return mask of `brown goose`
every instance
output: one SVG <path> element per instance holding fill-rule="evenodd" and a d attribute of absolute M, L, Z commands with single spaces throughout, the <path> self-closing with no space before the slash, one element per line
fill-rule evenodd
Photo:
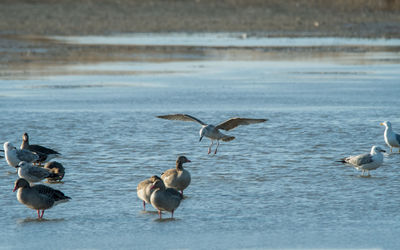
<path fill-rule="evenodd" d="M 156 180 L 151 187 L 151 190 L 154 190 L 152 194 L 151 193 L 150 201 L 153 207 L 158 210 L 158 213 L 161 220 L 162 216 L 160 212 L 165 211 L 171 212 L 171 218 L 173 218 L 174 211 L 178 208 L 183 197 L 179 192 L 172 188 L 166 188 L 162 180 Z"/>
<path fill-rule="evenodd" d="M 40 164 L 44 162 L 46 162 L 62 154 L 52 149 L 42 146 L 33 144 L 32 146 L 29 142 L 29 137 L 27 133 L 24 133 L 22 137 L 23 140 L 21 144 L 20 149 L 25 149 L 35 153 L 39 156 L 39 159 L 36 161 Z"/>
<path fill-rule="evenodd" d="M 54 174 L 54 176 L 52 177 L 47 177 L 48 181 L 53 182 L 61 181 L 63 178 L 65 174 L 65 169 L 62 164 L 56 161 L 50 161 L 52 162 L 48 162 L 44 165 L 44 169 L 48 169 L 50 172 Z"/>
<path fill-rule="evenodd" d="M 211 124 L 207 124 L 200 120 L 190 115 L 186 114 L 172 114 L 170 115 L 156 116 L 159 118 L 170 120 L 190 121 L 199 123 L 202 127 L 199 132 L 200 133 L 200 137 L 199 141 L 201 141 L 204 136 L 211 139 L 211 143 L 208 149 L 208 154 L 210 154 L 212 146 L 215 140 L 217 141 L 217 145 L 215 149 L 214 154 L 216 154 L 218 149 L 220 140 L 228 142 L 236 138 L 233 136 L 226 135 L 220 132 L 220 129 L 228 131 L 235 128 L 240 125 L 246 125 L 264 122 L 268 119 L 259 119 L 241 118 L 237 118 L 239 117 L 229 119 L 215 126 Z"/>
<path fill-rule="evenodd" d="M 166 171 L 161 175 L 161 179 L 163 180 L 166 187 L 169 188 L 173 188 L 180 191 L 183 196 L 183 190 L 187 188 L 189 185 L 191 181 L 191 177 L 190 172 L 183 168 L 183 163 L 187 163 L 192 162 L 184 156 L 179 156 L 176 161 L 176 168 L 174 169 L 170 169 Z"/>
<path fill-rule="evenodd" d="M 153 176 L 143 181 L 138 184 L 137 189 L 137 195 L 143 202 L 143 210 L 146 210 L 146 206 L 145 208 L 146 203 L 150 203 L 150 199 L 151 195 L 154 190 L 151 190 L 151 188 L 153 184 L 156 180 L 161 180 L 160 177 L 157 176 Z"/>
<path fill-rule="evenodd" d="M 60 191 L 44 185 L 37 185 L 31 186 L 27 180 L 20 178 L 15 183 L 13 191 L 14 192 L 18 190 L 17 194 L 17 198 L 19 202 L 23 204 L 32 209 L 37 210 L 38 218 L 41 219 L 43 218 L 44 210 L 49 209 L 55 205 L 59 203 L 65 202 L 72 198 L 66 196 Z"/>

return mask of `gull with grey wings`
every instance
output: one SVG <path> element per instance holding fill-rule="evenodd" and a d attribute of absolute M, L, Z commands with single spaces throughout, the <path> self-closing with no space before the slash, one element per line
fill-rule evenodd
<path fill-rule="evenodd" d="M 199 141 L 201 141 L 203 137 L 207 137 L 211 139 L 211 143 L 208 149 L 208 154 L 211 154 L 211 149 L 215 139 L 217 143 L 214 153 L 215 155 L 218 149 L 220 140 L 228 142 L 234 139 L 236 137 L 223 134 L 220 130 L 228 131 L 233 129 L 241 125 L 246 125 L 260 123 L 267 121 L 267 119 L 261 119 L 241 118 L 237 117 L 235 118 L 231 118 L 217 125 L 207 124 L 200 120 L 190 115 L 186 114 L 173 114 L 169 115 L 156 116 L 159 118 L 170 120 L 190 121 L 199 123 L 202 127 L 199 132 L 200 133 L 200 137 Z"/>

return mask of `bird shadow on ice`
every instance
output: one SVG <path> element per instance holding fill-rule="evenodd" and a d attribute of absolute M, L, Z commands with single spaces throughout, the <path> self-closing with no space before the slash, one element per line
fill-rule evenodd
<path fill-rule="evenodd" d="M 161 223 L 173 221 L 177 221 L 180 219 L 172 218 L 160 218 L 162 219 L 158 218 L 153 221 Z"/>
<path fill-rule="evenodd" d="M 140 213 L 143 214 L 158 214 L 158 212 L 156 211 L 150 211 L 146 210 L 145 212 L 145 210 L 141 210 Z"/>
<path fill-rule="evenodd" d="M 370 176 L 364 175 L 364 176 L 360 174 L 353 174 L 349 176 L 361 179 L 365 179 L 378 180 L 382 180 L 387 178 L 385 177 L 380 176 L 368 175 Z"/>
<path fill-rule="evenodd" d="M 43 219 L 35 218 L 26 218 L 24 219 L 19 219 L 17 220 L 18 224 L 33 223 L 39 223 L 54 222 L 58 222 L 66 220 L 63 218 L 48 219 L 42 218 Z"/>

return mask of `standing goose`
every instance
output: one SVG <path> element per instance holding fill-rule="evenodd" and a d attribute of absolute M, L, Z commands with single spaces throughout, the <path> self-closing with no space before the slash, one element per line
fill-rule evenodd
<path fill-rule="evenodd" d="M 220 129 L 228 131 L 235 128 L 240 125 L 246 125 L 264 122 L 268 119 L 260 119 L 238 118 L 232 118 L 219 124 L 215 126 L 211 124 L 207 124 L 196 118 L 190 115 L 186 114 L 172 114 L 170 115 L 156 116 L 159 118 L 170 120 L 190 121 L 199 123 L 202 127 L 199 132 L 200 133 L 200 137 L 199 141 L 201 141 L 204 136 L 211 139 L 211 143 L 208 149 L 208 154 L 210 154 L 212 146 L 215 140 L 217 141 L 217 145 L 215 149 L 214 154 L 216 154 L 218 149 L 219 143 L 220 140 L 228 142 L 236 138 L 233 136 L 226 135 L 220 132 Z"/>
<path fill-rule="evenodd" d="M 66 196 L 60 191 L 44 185 L 37 185 L 31 186 L 27 180 L 20 178 L 15 183 L 13 191 L 14 192 L 18 190 L 17 194 L 17 198 L 20 203 L 23 204 L 32 209 L 37 210 L 38 218 L 41 219 L 43 218 L 44 210 L 50 209 L 52 207 L 60 203 L 68 201 L 70 197 Z"/>
<path fill-rule="evenodd" d="M 23 161 L 21 161 L 18 165 L 18 175 L 20 178 L 24 178 L 26 180 L 30 183 L 39 182 L 46 178 L 54 178 L 59 176 L 51 172 L 47 169 L 35 166 L 34 166 L 30 163 Z"/>
<path fill-rule="evenodd" d="M 374 170 L 380 167 L 383 162 L 383 156 L 382 152 L 386 152 L 386 151 L 377 146 L 373 146 L 370 153 L 357 155 L 358 156 L 350 156 L 342 159 L 338 162 L 347 163 L 352 165 L 357 169 L 361 169 L 362 171 L 362 176 L 364 176 L 364 172 L 366 171 L 367 172 L 367 176 L 370 176 L 369 172 L 370 170 Z"/>
<path fill-rule="evenodd" d="M 5 142 L 3 146 L 4 148 L 5 156 L 7 163 L 11 166 L 16 168 L 21 161 L 30 162 L 38 161 L 39 157 L 37 154 L 25 149 L 16 149 L 13 145 L 13 144 L 9 142 Z"/>
<path fill-rule="evenodd" d="M 161 180 L 160 177 L 156 176 L 153 176 L 143 181 L 138 184 L 137 189 L 137 195 L 143 202 L 143 210 L 146 210 L 146 206 L 145 208 L 146 203 L 150 203 L 150 199 L 151 195 L 154 190 L 151 190 L 151 188 L 156 180 Z"/>
<path fill-rule="evenodd" d="M 158 210 L 158 213 L 161 220 L 162 216 L 160 212 L 165 211 L 171 212 L 171 218 L 173 218 L 174 211 L 178 208 L 183 197 L 179 192 L 172 188 L 166 188 L 162 180 L 156 180 L 151 187 L 151 190 L 154 190 L 152 194 L 151 193 L 150 201 L 153 207 Z"/>
<path fill-rule="evenodd" d="M 391 123 L 389 121 L 385 121 L 385 122 L 379 124 L 385 126 L 384 137 L 384 139 L 386 143 L 390 148 L 390 152 L 392 152 L 392 148 L 395 147 L 399 148 L 399 154 L 400 152 L 400 135 L 394 132 L 393 132 Z"/>
<path fill-rule="evenodd" d="M 38 154 L 39 158 L 37 162 L 40 164 L 44 162 L 46 162 L 60 155 L 58 152 L 49 148 L 38 145 L 30 145 L 29 142 L 29 137 L 27 133 L 24 133 L 22 137 L 23 140 L 21 144 L 20 148 L 23 149 L 29 150 Z"/>
<path fill-rule="evenodd" d="M 183 190 L 187 188 L 189 185 L 191 181 L 191 177 L 190 172 L 183 168 L 183 163 L 187 163 L 192 162 L 184 156 L 179 156 L 176 161 L 176 168 L 165 171 L 161 176 L 161 178 L 167 188 L 173 188 L 180 191 L 183 197 Z"/>

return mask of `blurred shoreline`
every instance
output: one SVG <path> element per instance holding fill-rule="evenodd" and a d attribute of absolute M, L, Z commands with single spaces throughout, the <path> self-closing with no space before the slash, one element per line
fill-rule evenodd
<path fill-rule="evenodd" d="M 0 71 L 17 66 L 24 67 L 28 65 L 110 60 L 130 60 L 126 54 L 163 52 L 202 53 L 193 48 L 181 48 L 157 46 L 127 46 L 66 44 L 52 41 L 48 36 L 81 36 L 94 35 L 107 36 L 142 32 L 155 33 L 184 32 L 188 33 L 217 32 L 242 32 L 248 36 L 258 35 L 270 37 L 346 37 L 369 38 L 400 38 L 400 0 L 290 0 L 286 1 L 272 0 L 267 1 L 257 0 L 225 0 L 221 1 L 201 0 L 144 0 L 84 0 L 80 1 L 70 0 L 3 0 L 0 4 Z M 360 48 L 341 47 L 332 49 L 350 51 L 376 49 L 366 47 Z M 302 48 L 306 52 L 316 48 Z M 389 48 L 394 51 L 399 48 Z M 287 48 L 279 50 L 285 52 Z"/>

